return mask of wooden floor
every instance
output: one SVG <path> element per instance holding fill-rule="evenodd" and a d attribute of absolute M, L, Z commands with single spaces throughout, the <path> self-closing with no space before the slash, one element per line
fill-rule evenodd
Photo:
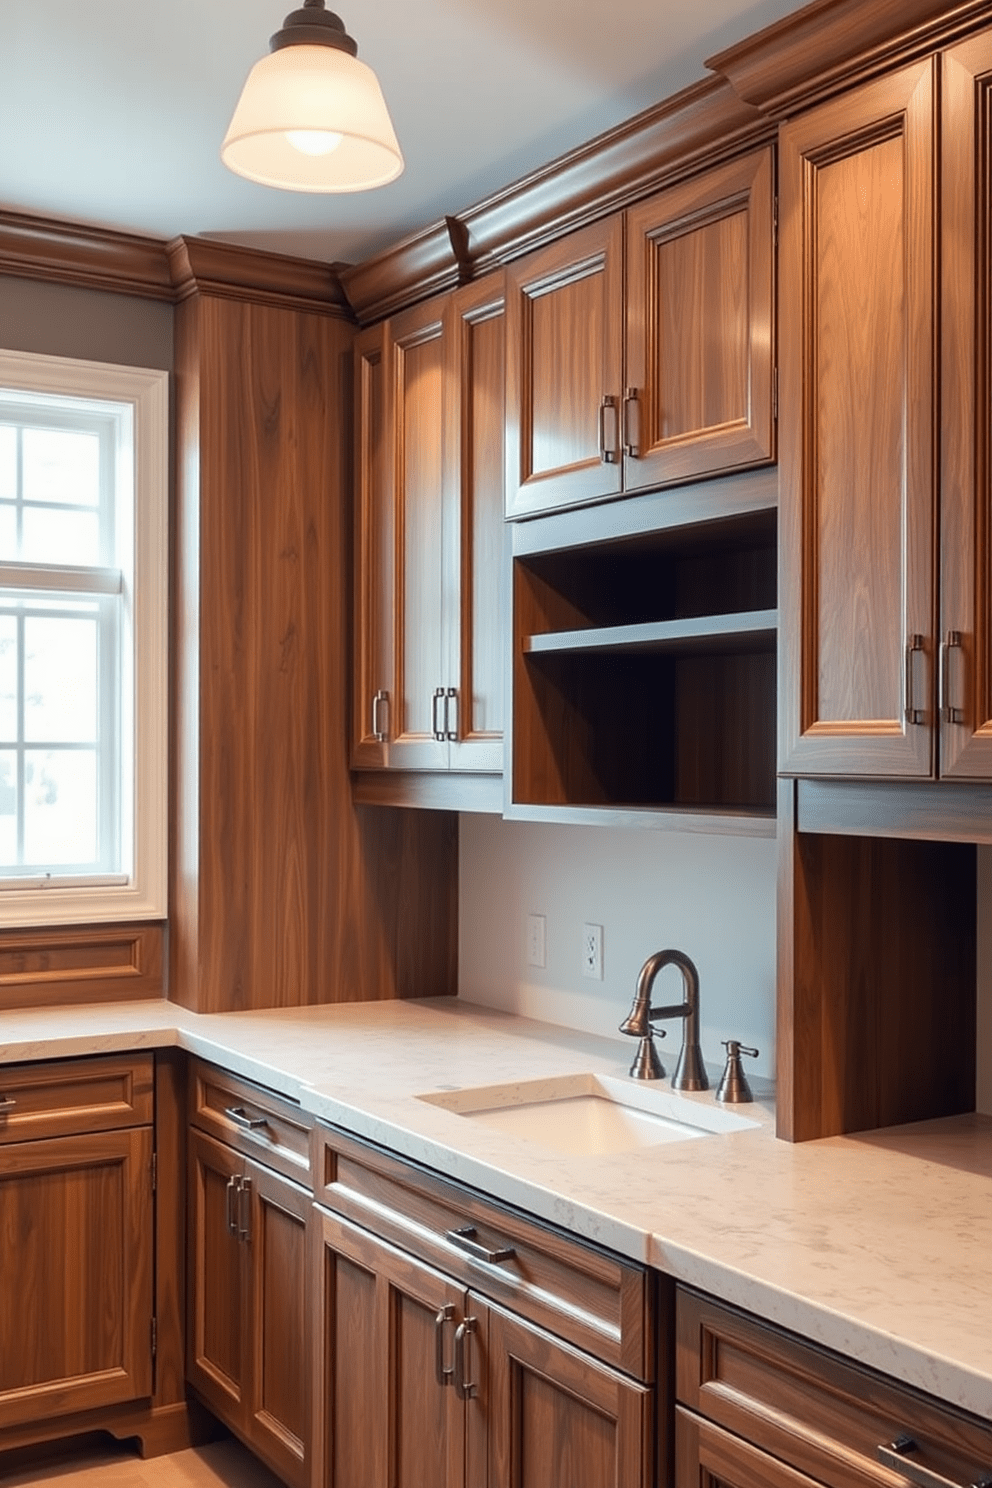
<path fill-rule="evenodd" d="M 19 1488 L 23 1485 L 43 1484 L 68 1488 L 282 1488 L 282 1483 L 235 1441 L 226 1440 L 174 1454 L 145 1461 L 126 1448 L 91 1450 L 73 1459 L 67 1458 L 46 1466 L 18 1470 L 6 1475 L 0 1463 L 0 1483 L 5 1488 Z"/>

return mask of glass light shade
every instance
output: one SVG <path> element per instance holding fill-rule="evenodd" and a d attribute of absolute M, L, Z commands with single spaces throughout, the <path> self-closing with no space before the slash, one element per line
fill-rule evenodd
<path fill-rule="evenodd" d="M 315 193 L 353 192 L 386 184 L 402 173 L 404 162 L 376 75 L 368 66 L 339 48 L 295 43 L 268 54 L 255 64 L 246 82 L 221 149 L 222 162 L 234 172 L 256 182 L 278 188 Z M 340 135 L 340 143 L 324 154 L 309 154 L 294 144 L 289 136 L 316 132 Z"/>

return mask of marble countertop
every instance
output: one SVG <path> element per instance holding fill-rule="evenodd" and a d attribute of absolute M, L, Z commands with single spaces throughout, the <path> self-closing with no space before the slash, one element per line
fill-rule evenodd
<path fill-rule="evenodd" d="M 176 1045 L 290 1096 L 315 1115 L 546 1219 L 992 1421 L 992 1117 L 970 1116 L 797 1145 L 775 1140 L 772 1102 L 761 1100 L 744 1109 L 758 1124 L 747 1130 L 605 1156 L 567 1156 L 487 1127 L 416 1097 L 463 1088 L 589 1072 L 626 1078 L 628 1045 L 447 999 L 200 1016 L 157 1002 L 3 1012 L 0 1016 L 0 1063 Z M 712 1092 L 686 1098 L 712 1104 Z"/>

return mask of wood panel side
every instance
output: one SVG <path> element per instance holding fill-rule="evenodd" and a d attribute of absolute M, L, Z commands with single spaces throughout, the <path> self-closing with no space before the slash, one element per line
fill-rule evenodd
<path fill-rule="evenodd" d="M 165 924 L 155 923 L 0 931 L 0 1008 L 162 998 Z"/>
<path fill-rule="evenodd" d="M 195 409 L 188 423 L 181 378 L 179 424 L 191 441 L 188 472 L 180 482 L 176 584 L 180 616 L 175 799 L 183 818 L 174 856 L 175 998 L 198 1011 L 216 1011 L 454 992 L 456 959 L 457 823 L 431 813 L 374 812 L 353 806 L 348 766 L 351 582 L 350 458 L 341 420 L 351 376 L 351 330 L 332 318 L 203 296 L 180 307 L 176 317 L 195 333 L 181 338 L 184 365 L 193 360 Z"/>

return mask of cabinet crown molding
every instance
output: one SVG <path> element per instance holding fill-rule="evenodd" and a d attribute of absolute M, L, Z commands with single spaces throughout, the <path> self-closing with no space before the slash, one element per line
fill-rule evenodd
<path fill-rule="evenodd" d="M 91 225 L 10 211 L 0 211 L 0 273 L 170 301 L 173 293 L 163 240 Z"/>
<path fill-rule="evenodd" d="M 372 323 L 414 303 L 454 289 L 471 277 L 465 228 L 456 217 L 446 216 L 436 223 L 407 237 L 356 265 L 342 268 L 340 278 L 345 294 L 353 312 L 361 325 Z"/>
<path fill-rule="evenodd" d="M 181 236 L 174 239 L 165 246 L 174 298 L 180 302 L 197 293 L 334 315 L 351 320 L 350 308 L 335 266 L 320 262 L 202 238 Z"/>

